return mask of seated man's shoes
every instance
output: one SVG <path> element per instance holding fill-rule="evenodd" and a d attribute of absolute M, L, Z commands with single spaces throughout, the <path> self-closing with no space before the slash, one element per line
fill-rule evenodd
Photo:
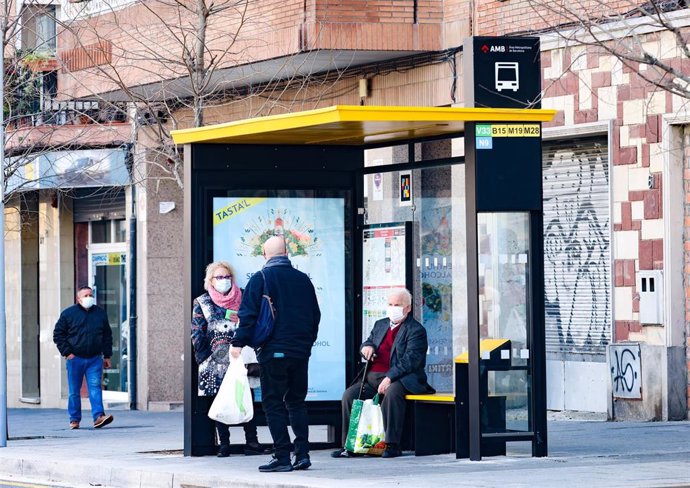
<path fill-rule="evenodd" d="M 281 461 L 274 456 L 268 464 L 262 465 L 258 468 L 260 472 L 289 472 L 294 470 L 293 466 L 288 459 L 287 461 Z"/>
<path fill-rule="evenodd" d="M 302 457 L 304 458 L 296 459 L 292 466 L 294 470 L 304 470 L 308 469 L 311 465 L 312 464 L 309 457 Z"/>
<path fill-rule="evenodd" d="M 229 457 L 231 453 L 230 446 L 229 444 L 221 444 L 219 447 L 217 455 L 220 458 Z"/>
<path fill-rule="evenodd" d="M 398 457 L 402 455 L 402 452 L 400 448 L 397 444 L 386 444 L 385 450 L 384 451 L 382 455 L 382 458 L 393 458 Z"/>
<path fill-rule="evenodd" d="M 245 444 L 244 452 L 245 456 L 249 456 L 265 454 L 271 454 L 271 449 L 263 445 L 256 441 L 252 441 Z"/>
<path fill-rule="evenodd" d="M 336 458 L 348 458 L 353 457 L 353 454 L 348 451 L 344 448 L 339 449 L 331 452 L 331 457 Z"/>
<path fill-rule="evenodd" d="M 109 424 L 113 421 L 114 417 L 111 415 L 101 415 L 101 416 L 97 418 L 94 422 L 94 428 L 100 428 L 105 426 Z"/>

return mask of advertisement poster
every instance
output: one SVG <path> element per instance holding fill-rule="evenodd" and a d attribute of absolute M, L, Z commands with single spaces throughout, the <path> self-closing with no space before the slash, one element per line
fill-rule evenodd
<path fill-rule="evenodd" d="M 412 206 L 412 172 L 400 172 L 400 206 Z"/>
<path fill-rule="evenodd" d="M 422 210 L 421 249 L 421 269 L 423 306 L 422 311 L 422 322 L 427 331 L 429 346 L 429 353 L 427 357 L 427 372 L 429 383 L 439 392 L 453 392 L 453 342 L 452 319 L 452 278 L 451 209 L 450 202 L 445 199 L 426 199 Z"/>
<path fill-rule="evenodd" d="M 363 229 L 363 310 L 362 333 L 363 341 L 367 338 L 376 321 L 385 317 L 389 294 L 395 289 L 406 288 L 406 244 L 405 225 L 400 222 Z"/>
<path fill-rule="evenodd" d="M 213 218 L 214 260 L 225 260 L 235 268 L 237 282 L 241 288 L 245 287 L 250 277 L 266 263 L 262 255 L 262 245 L 270 236 L 281 235 L 285 237 L 289 257 L 294 267 L 307 274 L 311 279 L 316 291 L 322 316 L 317 340 L 313 347 L 309 367 L 309 391 L 306 400 L 317 401 L 340 400 L 345 386 L 345 271 L 344 198 L 274 198 L 230 197 L 213 199 Z"/>

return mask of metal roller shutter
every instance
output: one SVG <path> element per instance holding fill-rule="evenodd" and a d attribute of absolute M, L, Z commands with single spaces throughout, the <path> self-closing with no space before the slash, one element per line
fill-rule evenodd
<path fill-rule="evenodd" d="M 611 253 L 609 171 L 606 137 L 600 138 L 576 139 L 559 142 L 543 141 L 544 253 L 546 328 L 546 347 L 550 357 L 566 358 L 584 355 L 605 355 L 605 346 L 611 341 Z"/>

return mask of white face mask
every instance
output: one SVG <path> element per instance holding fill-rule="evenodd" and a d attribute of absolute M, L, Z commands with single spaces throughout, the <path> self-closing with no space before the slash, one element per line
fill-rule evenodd
<path fill-rule="evenodd" d="M 228 292 L 232 287 L 232 280 L 230 279 L 220 279 L 215 281 L 215 283 L 214 287 L 219 293 L 224 294 Z"/>
<path fill-rule="evenodd" d="M 387 306 L 387 316 L 392 323 L 399 323 L 405 317 L 404 308 L 400 306 Z"/>
<path fill-rule="evenodd" d="M 93 306 L 95 302 L 95 299 L 91 296 L 86 296 L 82 298 L 80 302 L 83 308 L 87 309 L 87 310 Z"/>

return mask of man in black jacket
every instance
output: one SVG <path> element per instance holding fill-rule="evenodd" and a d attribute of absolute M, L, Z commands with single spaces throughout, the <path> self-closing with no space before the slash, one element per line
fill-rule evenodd
<path fill-rule="evenodd" d="M 255 273 L 248 282 L 238 314 L 239 325 L 232 342 L 233 348 L 231 352 L 234 357 L 239 357 L 242 347 L 249 343 L 255 328 L 261 305 L 265 276 L 268 286 L 268 291 L 276 310 L 275 324 L 270 339 L 256 352 L 261 369 L 260 375 L 263 407 L 274 444 L 275 452 L 274 458 L 267 464 L 259 467 L 260 472 L 282 472 L 309 468 L 311 464 L 309 454 L 307 410 L 305 400 L 308 388 L 308 363 L 312 347 L 317 337 L 321 314 L 313 285 L 307 275 L 293 268 L 286 254 L 285 239 L 279 235 L 268 239 L 263 246 L 263 254 L 267 261 L 261 273 Z M 288 417 L 295 436 L 295 463 L 290 463 L 290 439 L 287 426 Z"/>
<path fill-rule="evenodd" d="M 54 328 L 53 340 L 62 356 L 66 358 L 67 375 L 69 389 L 68 410 L 71 429 L 78 429 L 81 419 L 81 399 L 80 392 L 84 375 L 86 377 L 93 419 L 95 428 L 100 428 L 114 421 L 112 415 L 105 415 L 102 400 L 101 384 L 103 369 L 111 367 L 112 345 L 112 333 L 105 310 L 94 304 L 93 293 L 91 287 L 81 287 L 77 294 L 77 303 L 65 309 L 61 314 Z"/>
<path fill-rule="evenodd" d="M 426 329 L 411 316 L 411 295 L 408 290 L 402 289 L 390 294 L 388 300 L 387 317 L 376 322 L 367 340 L 361 345 L 360 352 L 367 361 L 372 361 L 362 389 L 362 399 L 371 399 L 377 394 L 384 396 L 381 405 L 384 423 L 386 447 L 382 456 L 386 459 L 401 456 L 400 442 L 405 415 L 405 395 L 409 393 L 418 394 L 435 392 L 429 384 L 424 370 L 428 346 Z M 351 410 L 353 401 L 358 398 L 361 384 L 357 382 L 345 391 L 342 398 L 342 423 L 343 446 L 347 437 Z M 351 453 L 343 448 L 333 452 L 331 457 L 350 457 Z"/>

